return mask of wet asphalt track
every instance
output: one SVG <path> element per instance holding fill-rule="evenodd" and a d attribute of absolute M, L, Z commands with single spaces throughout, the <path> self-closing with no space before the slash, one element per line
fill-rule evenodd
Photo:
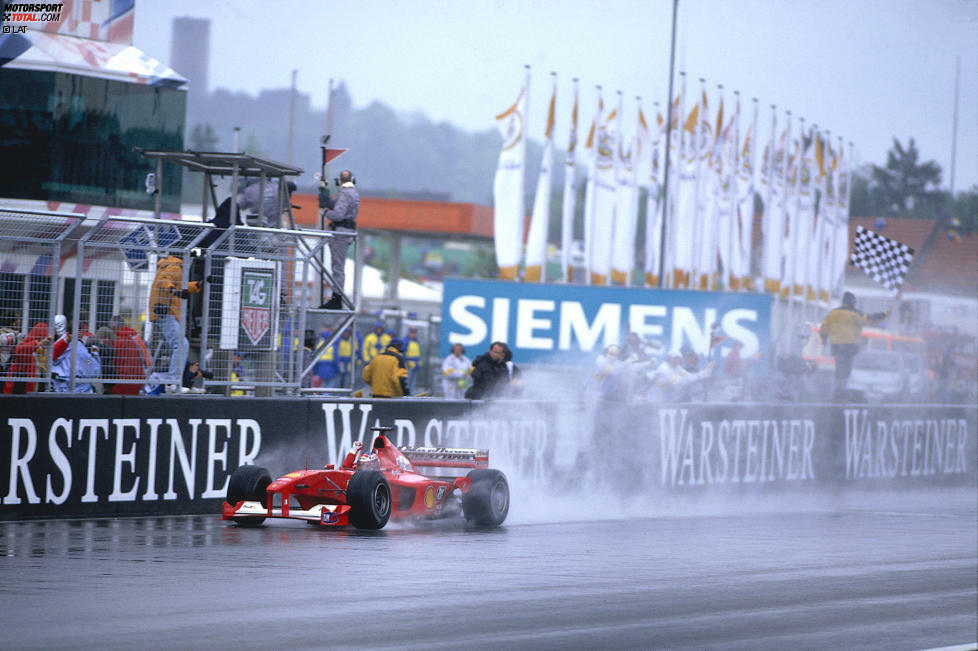
<path fill-rule="evenodd" d="M 754 510 L 678 506 L 667 513 L 592 522 L 550 514 L 550 523 L 515 504 L 505 528 L 492 531 L 468 530 L 451 522 L 426 527 L 394 526 L 375 533 L 317 529 L 299 522 L 278 521 L 258 529 L 241 529 L 210 516 L 0 523 L 0 648 L 421 648 L 837 648 L 920 649 L 974 642 L 978 636 L 978 497 L 969 489 L 869 506 L 855 500 L 839 505 Z"/>

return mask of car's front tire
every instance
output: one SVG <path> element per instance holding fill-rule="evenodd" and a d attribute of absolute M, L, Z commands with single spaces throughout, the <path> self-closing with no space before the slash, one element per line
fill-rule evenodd
<path fill-rule="evenodd" d="M 272 479 L 267 469 L 252 465 L 245 465 L 238 468 L 232 473 L 228 487 L 226 501 L 233 506 L 242 501 L 257 501 L 267 508 L 267 494 L 266 490 Z M 265 518 L 252 516 L 231 518 L 239 525 L 254 527 L 258 526 L 264 522 Z"/>
<path fill-rule="evenodd" d="M 392 508 L 392 497 L 390 485 L 384 474 L 377 470 L 359 470 L 351 477 L 346 490 L 346 503 L 351 507 L 348 516 L 351 524 L 358 529 L 380 529 L 385 526 L 390 517 Z"/>
<path fill-rule="evenodd" d="M 510 498 L 508 482 L 505 476 L 501 471 L 494 469 L 474 469 L 468 475 L 471 481 L 469 489 L 462 497 L 462 509 L 466 520 L 481 527 L 497 527 L 504 522 L 508 514 Z"/>

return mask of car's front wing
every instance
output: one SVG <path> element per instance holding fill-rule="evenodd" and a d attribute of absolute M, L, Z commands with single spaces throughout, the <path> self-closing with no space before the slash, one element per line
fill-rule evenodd
<path fill-rule="evenodd" d="M 222 505 L 222 520 L 251 517 L 260 518 L 271 518 L 296 519 L 328 526 L 346 526 L 350 524 L 348 519 L 349 505 L 327 504 L 319 504 L 309 509 L 297 508 L 287 504 L 284 508 L 275 507 L 267 508 L 257 501 L 244 501 L 232 506 L 225 501 Z"/>

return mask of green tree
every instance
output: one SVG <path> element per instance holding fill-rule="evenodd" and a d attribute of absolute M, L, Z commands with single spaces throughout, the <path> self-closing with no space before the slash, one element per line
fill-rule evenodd
<path fill-rule="evenodd" d="M 941 167 L 934 161 L 920 162 L 919 152 L 912 137 L 905 148 L 895 137 L 893 147 L 887 154 L 887 160 L 884 167 L 873 165 L 871 169 L 870 188 L 873 206 L 878 214 L 887 214 L 899 216 L 908 216 L 916 208 L 934 204 L 938 194 L 937 189 L 941 179 Z"/>

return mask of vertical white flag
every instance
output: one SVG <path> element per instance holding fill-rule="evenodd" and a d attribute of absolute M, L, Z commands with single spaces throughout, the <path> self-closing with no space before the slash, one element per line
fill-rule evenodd
<path fill-rule="evenodd" d="M 755 166 L 754 157 L 758 118 L 758 107 L 756 98 L 753 102 L 753 110 L 752 121 L 743 142 L 738 167 L 738 211 L 740 229 L 739 234 L 740 263 L 739 268 L 740 280 L 739 287 L 750 292 L 753 288 L 753 277 L 751 273 L 753 235 L 755 180 L 754 174 Z"/>
<path fill-rule="evenodd" d="M 796 140 L 793 147 L 793 154 L 790 158 L 784 180 L 784 189 L 782 205 L 785 227 L 785 239 L 783 243 L 783 255 L 784 263 L 780 296 L 787 299 L 792 296 L 795 277 L 795 259 L 794 250 L 797 227 L 798 197 L 798 180 L 804 148 L 804 143 Z"/>
<path fill-rule="evenodd" d="M 697 127 L 695 139 L 696 154 L 695 209 L 692 230 L 693 243 L 691 288 L 709 289 L 709 280 L 715 267 L 715 219 L 713 193 L 715 186 L 716 173 L 712 165 L 712 157 L 715 135 L 709 111 L 705 80 L 701 78 L 701 101 L 699 111 L 699 123 Z M 708 251 L 712 251 L 712 262 Z"/>
<path fill-rule="evenodd" d="M 549 105 L 544 146 L 527 243 L 525 278 L 527 282 L 546 282 L 546 255 L 552 186 L 553 138 L 556 96 L 556 79 L 554 79 L 553 91 Z"/>
<path fill-rule="evenodd" d="M 835 236 L 833 255 L 832 290 L 837 294 L 844 282 L 844 275 L 849 254 L 848 253 L 850 239 L 849 235 L 850 165 L 849 161 L 853 159 L 852 142 L 844 149 L 841 137 L 839 143 L 839 155 L 837 193 L 838 191 L 838 208 L 836 213 Z"/>
<path fill-rule="evenodd" d="M 589 275 L 591 285 L 606 285 L 610 274 L 610 261 L 612 245 L 612 234 L 615 221 L 616 199 L 616 148 L 618 135 L 617 126 L 618 109 L 613 109 L 598 125 L 595 142 L 595 176 L 591 236 Z"/>
<path fill-rule="evenodd" d="M 641 111 L 639 106 L 639 121 L 635 135 L 630 140 L 629 149 L 624 148 L 625 138 L 621 128 L 618 146 L 616 205 L 611 272 L 611 282 L 618 285 L 630 285 L 635 263 L 635 234 L 637 226 L 638 195 L 637 174 L 643 132 Z M 622 122 L 622 108 L 619 104 L 619 126 Z"/>
<path fill-rule="evenodd" d="M 598 127 L 603 118 L 603 102 L 601 96 L 601 87 L 597 86 L 597 104 L 595 114 L 585 144 L 585 148 L 588 153 L 588 164 L 585 197 L 584 232 L 584 268 L 586 283 L 591 284 L 591 265 L 594 223 L 594 214 L 597 180 L 598 142 L 597 135 Z"/>
<path fill-rule="evenodd" d="M 499 277 L 506 280 L 518 279 L 524 216 L 524 181 L 526 138 L 526 113 L 529 84 L 529 72 L 527 72 L 525 83 L 513 105 L 496 117 L 496 124 L 503 138 L 503 143 L 494 180 L 494 239 Z"/>
<path fill-rule="evenodd" d="M 815 140 L 815 128 L 810 129 L 810 134 L 806 141 L 804 130 L 804 120 L 801 124 L 802 129 L 800 146 L 801 152 L 795 182 L 796 202 L 791 227 L 791 237 L 792 243 L 791 254 L 793 270 L 792 279 L 792 294 L 802 300 L 807 297 L 810 280 L 808 274 L 808 252 L 812 248 L 814 233 L 814 208 L 813 175 Z"/>
<path fill-rule="evenodd" d="M 698 140 L 697 134 L 700 121 L 700 103 L 698 99 L 686 117 L 680 130 L 680 146 L 678 154 L 679 164 L 677 168 L 678 173 L 677 200 L 674 219 L 671 225 L 672 238 L 673 288 L 689 288 L 694 260 L 694 234 L 698 201 L 697 192 L 697 164 L 699 160 L 697 144 Z M 685 103 L 685 78 L 681 93 L 681 103 Z"/>
<path fill-rule="evenodd" d="M 718 278 L 717 255 L 721 258 L 726 278 L 730 277 L 729 271 L 731 259 L 730 243 L 733 238 L 733 208 L 734 186 L 736 178 L 733 161 L 736 156 L 736 147 L 733 129 L 737 111 L 728 121 L 724 114 L 723 86 L 719 86 L 720 104 L 717 110 L 716 127 L 712 135 L 709 178 L 712 187 L 708 194 L 709 238 L 705 238 L 700 249 L 700 289 L 718 289 Z M 730 284 L 725 278 L 723 286 L 729 289 Z"/>
<path fill-rule="evenodd" d="M 573 228 L 575 215 L 577 187 L 576 182 L 576 163 L 575 159 L 577 139 L 578 107 L 578 96 L 577 79 L 574 78 L 574 97 L 565 170 L 565 178 L 563 194 L 561 234 L 561 259 L 562 281 L 566 283 L 571 281 L 573 277 L 573 271 L 571 267 L 571 256 L 573 244 Z"/>
<path fill-rule="evenodd" d="M 818 218 L 821 230 L 818 242 L 818 301 L 828 304 L 832 287 L 833 245 L 838 206 L 837 187 L 837 160 L 831 144 L 828 132 L 822 142 L 822 156 L 820 164 L 821 195 Z"/>
<path fill-rule="evenodd" d="M 763 271 L 765 291 L 775 294 L 780 294 L 782 275 L 782 257 L 785 227 L 783 202 L 788 161 L 788 134 L 790 130 L 790 113 L 787 122 L 780 136 L 776 138 L 776 115 L 772 115 L 772 136 L 762 172 L 762 182 L 766 182 L 767 198 L 765 202 L 764 225 L 764 267 Z"/>
<path fill-rule="evenodd" d="M 663 213 L 661 190 L 663 172 L 661 168 L 663 160 L 661 156 L 662 144 L 665 126 L 665 122 L 657 101 L 655 105 L 656 115 L 656 123 L 650 135 L 649 151 L 650 161 L 650 173 L 646 209 L 645 276 L 645 284 L 649 287 L 658 287 L 660 282 L 659 275 Z"/>
<path fill-rule="evenodd" d="M 812 301 L 818 300 L 827 301 L 827 275 L 822 271 L 829 264 L 831 251 L 827 241 L 826 233 L 831 232 L 829 200 L 829 168 L 827 164 L 827 156 L 830 162 L 831 157 L 825 137 L 822 133 L 816 133 L 816 138 L 814 155 L 815 163 L 813 170 L 815 176 L 812 197 L 818 199 L 816 203 L 817 209 L 814 215 L 814 235 L 808 257 L 808 276 L 810 283 L 807 300 Z M 830 202 L 834 203 L 834 195 Z"/>

